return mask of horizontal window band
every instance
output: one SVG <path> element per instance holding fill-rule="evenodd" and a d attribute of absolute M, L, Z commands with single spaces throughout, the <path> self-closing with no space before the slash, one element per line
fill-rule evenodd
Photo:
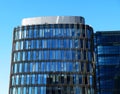
<path fill-rule="evenodd" d="M 12 64 L 17 63 L 22 63 L 20 62 L 24 63 L 28 62 L 28 63 L 41 62 L 70 62 L 74 63 L 78 62 L 89 63 L 94 63 L 94 62 L 86 60 L 29 60 L 21 61 L 23 60 L 20 61 L 12 62 Z"/>
<path fill-rule="evenodd" d="M 85 48 L 87 49 L 83 48 L 32 48 L 34 49 L 30 48 L 29 49 L 15 50 L 14 49 L 13 53 L 16 52 L 20 52 L 33 51 L 45 51 L 43 50 L 48 51 L 52 51 L 52 50 L 56 51 L 60 50 L 69 51 L 77 51 L 75 50 L 80 51 L 89 51 L 93 52 L 92 49 Z"/>
<path fill-rule="evenodd" d="M 92 75 L 90 76 L 94 75 L 93 71 L 92 73 L 88 72 L 59 72 L 55 71 L 57 72 L 28 72 L 16 73 L 12 73 L 11 76 L 17 75 L 21 76 L 19 75 L 23 76 L 21 75 L 40 75 L 38 74 L 43 75 L 56 75 L 54 74 L 61 75 L 80 75 L 78 74 L 85 76 L 86 76 L 90 75 L 88 76 Z"/>
<path fill-rule="evenodd" d="M 46 29 L 54 28 L 52 29 L 57 28 L 64 28 L 73 29 L 71 28 L 75 29 L 73 28 L 78 29 L 86 29 L 87 31 L 87 29 L 91 31 L 92 33 L 93 31 L 92 27 L 88 25 L 82 24 L 81 23 L 79 24 L 75 23 L 77 24 L 71 24 L 73 23 L 69 24 L 62 23 L 64 24 L 43 24 L 33 25 L 23 26 L 19 26 L 14 29 L 14 31 L 19 31 L 20 30 L 25 31 L 23 30 L 28 30 L 33 29 L 31 30 L 38 29 L 38 30 L 41 29 L 48 28 Z"/>
<path fill-rule="evenodd" d="M 64 36 L 63 37 L 36 37 L 36 38 L 21 38 L 21 39 L 16 39 L 16 40 L 14 39 L 13 42 L 20 41 L 24 40 L 25 41 L 25 40 L 42 40 L 45 39 L 45 40 L 49 40 L 49 39 L 60 39 L 60 40 L 64 40 L 64 39 L 74 39 L 74 40 L 79 39 L 79 40 L 82 39 L 82 40 L 89 40 L 90 41 L 94 40 L 91 38 L 89 39 L 87 37 L 64 37 Z M 62 38 L 62 39 L 61 39 Z"/>
<path fill-rule="evenodd" d="M 54 87 L 61 86 L 59 87 L 67 86 L 65 87 L 71 86 L 76 87 L 76 86 L 89 88 L 93 88 L 94 86 L 87 84 L 28 84 L 30 85 L 24 84 L 26 85 L 16 85 L 12 86 L 11 84 L 10 88 L 12 88 L 17 87 L 15 88 L 20 87 L 27 87 L 25 88 L 30 87 L 36 87 L 41 86 L 50 87 Z"/>

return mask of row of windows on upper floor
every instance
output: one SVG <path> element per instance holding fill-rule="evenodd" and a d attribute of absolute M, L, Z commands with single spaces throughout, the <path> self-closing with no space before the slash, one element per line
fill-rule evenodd
<path fill-rule="evenodd" d="M 14 63 L 12 66 L 12 72 L 13 74 L 20 73 L 27 73 L 32 72 L 30 73 L 34 72 L 32 73 L 37 72 L 49 72 L 47 73 L 52 72 L 87 72 L 91 73 L 93 72 L 93 68 L 91 63 L 85 63 L 75 62 L 77 63 L 73 62 L 75 63 L 71 62 L 30 62 L 32 63 L 28 62 L 30 63 Z"/>
<path fill-rule="evenodd" d="M 38 87 L 33 87 L 29 86 L 31 87 L 16 87 L 10 88 L 10 94 L 57 94 L 55 93 L 60 94 L 64 94 L 62 93 L 67 94 L 69 91 L 69 94 L 94 94 L 94 88 L 90 87 L 88 88 L 86 87 L 82 88 L 84 87 L 74 86 L 63 86 L 49 87 L 44 86 Z"/>
<path fill-rule="evenodd" d="M 107 80 L 114 79 L 115 74 L 116 75 L 116 77 L 119 72 L 117 71 L 120 71 L 120 68 L 119 70 L 120 67 L 117 68 L 114 68 L 118 66 L 116 66 L 112 68 L 111 67 L 104 69 L 102 69 L 106 67 L 101 68 L 103 67 L 98 68 L 97 71 L 98 69 L 97 76 L 99 76 L 102 80 L 104 78 L 105 80 L 109 79 Z M 107 78 L 108 76 L 109 78 L 110 79 Z"/>
<path fill-rule="evenodd" d="M 115 78 L 119 77 L 119 74 L 115 73 L 118 72 L 114 70 L 110 70 L 110 69 L 106 71 L 102 70 L 100 71 L 98 75 L 97 74 L 98 79 L 101 79 L 101 81 L 106 81 L 107 83 L 107 80 L 110 81 L 112 80 L 114 82 L 113 80 L 115 80 Z M 112 74 L 112 75 L 111 76 L 111 74 Z"/>
<path fill-rule="evenodd" d="M 48 48 L 80 48 L 91 49 L 92 44 L 91 44 L 90 40 L 75 39 L 50 39 L 48 40 L 44 39 L 42 40 L 24 40 L 18 41 L 13 44 L 13 49 L 16 50 L 31 49 Z"/>
<path fill-rule="evenodd" d="M 100 58 L 98 63 L 98 61 L 96 62 L 96 66 L 102 66 L 107 65 L 105 66 L 111 65 L 115 65 L 119 66 L 120 65 L 119 61 L 115 59 L 109 60 L 100 60 Z M 114 61 L 114 62 L 113 63 L 113 61 Z"/>
<path fill-rule="evenodd" d="M 107 89 L 112 90 L 110 92 L 112 92 L 113 89 L 113 91 L 117 90 L 114 88 L 114 81 L 112 80 L 107 80 L 103 81 L 100 81 L 99 88 L 100 89 Z M 112 94 L 110 93 L 104 93 L 107 94 Z"/>
<path fill-rule="evenodd" d="M 13 62 L 24 61 L 29 61 L 44 60 L 85 60 L 92 61 L 92 53 L 89 51 L 85 51 L 71 50 L 43 50 L 39 51 L 27 51 L 15 52 L 13 56 Z"/>
<path fill-rule="evenodd" d="M 107 56 L 109 57 L 101 56 L 103 57 L 98 57 L 97 60 L 97 64 L 102 65 L 120 65 L 120 56 Z"/>
<path fill-rule="evenodd" d="M 107 73 L 105 74 L 100 73 L 102 74 L 98 77 L 101 79 L 100 82 L 101 84 L 106 83 L 106 85 L 110 85 L 111 84 L 113 87 L 115 83 L 114 81 L 118 79 L 115 78 L 119 78 L 119 75 L 117 75 L 112 72 L 110 73 L 112 74 L 111 76 L 109 71 L 108 73 L 109 75 L 106 75 Z M 108 82 L 109 84 L 107 84 Z M 119 84 L 119 83 L 118 82 L 118 84 Z M 117 84 L 116 83 L 116 85 L 117 85 Z M 112 88 L 112 87 L 111 86 L 111 88 Z"/>
<path fill-rule="evenodd" d="M 73 29 L 73 28 L 78 29 L 88 29 L 92 31 L 92 28 L 90 26 L 83 24 L 41 24 L 39 25 L 31 25 L 19 27 L 15 28 L 15 30 L 24 30 L 35 29 L 39 30 L 40 29 L 46 29 L 44 28 L 49 29 L 54 28 L 55 29 L 60 28 Z"/>
<path fill-rule="evenodd" d="M 27 75 L 18 75 L 12 76 L 12 81 L 11 79 L 12 83 L 12 86 L 17 85 L 32 85 L 39 84 L 37 85 L 46 84 L 44 85 L 48 84 L 52 85 L 53 83 L 53 85 L 62 84 L 69 84 L 67 85 L 71 84 L 76 85 L 83 84 L 87 84 L 92 85 L 93 83 L 93 79 L 92 75 L 88 75 L 88 76 L 73 74 L 75 75 L 69 75 L 63 74 L 65 75 L 57 74 L 48 74 L 50 75 L 45 74 L 41 74 L 35 75 L 36 74 L 31 75 L 29 74 Z"/>
<path fill-rule="evenodd" d="M 95 36 L 95 40 L 96 44 L 100 44 L 111 43 L 113 44 L 118 43 L 120 44 L 120 35 L 115 35 L 117 36 Z"/>
<path fill-rule="evenodd" d="M 92 32 L 90 30 L 78 29 L 65 29 L 67 28 L 63 29 L 59 29 L 61 28 L 56 29 L 52 28 L 54 29 L 50 28 L 52 29 L 38 29 L 40 30 L 34 29 L 35 30 L 31 29 L 22 31 L 15 31 L 14 34 L 14 40 L 22 39 L 27 38 L 41 38 L 44 37 L 42 38 L 55 37 L 85 37 L 89 39 L 92 38 Z"/>
<path fill-rule="evenodd" d="M 110 91 L 109 92 L 112 92 L 114 90 L 118 91 L 120 90 L 115 88 L 114 80 L 105 80 L 103 81 L 104 80 L 100 81 L 99 88 L 102 89 L 109 89 Z M 108 93 L 104 93 L 107 94 L 108 94 Z M 117 86 L 117 83 L 116 84 Z M 109 93 L 109 94 L 110 94 L 111 93 Z"/>
<path fill-rule="evenodd" d="M 120 63 L 119 65 L 115 65 L 107 66 L 109 65 L 105 66 L 98 66 L 97 69 L 98 71 L 96 72 L 100 73 L 98 75 L 102 77 L 103 76 L 107 76 L 105 77 L 112 76 L 112 77 L 109 78 L 112 79 L 113 76 L 113 78 L 114 80 L 114 76 L 115 76 L 119 75 L 120 69 Z"/>
<path fill-rule="evenodd" d="M 120 54 L 120 45 L 115 45 L 117 46 L 97 46 L 97 50 L 96 48 L 97 51 L 97 54 Z"/>

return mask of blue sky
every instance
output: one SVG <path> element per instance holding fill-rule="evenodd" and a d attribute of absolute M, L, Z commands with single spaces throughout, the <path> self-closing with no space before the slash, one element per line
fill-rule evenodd
<path fill-rule="evenodd" d="M 66 16 L 83 16 L 85 19 L 87 24 L 91 25 L 94 29 L 94 31 L 98 31 L 103 30 L 103 31 L 110 30 L 120 30 L 120 0 L 1 0 L 0 5 L 0 67 L 1 65 L 0 72 L 0 94 L 8 94 L 9 82 L 10 67 L 11 59 L 12 40 L 12 36 L 13 28 L 19 25 L 21 25 L 21 22 L 22 18 L 30 17 L 47 16 L 55 16 L 59 15 Z"/>

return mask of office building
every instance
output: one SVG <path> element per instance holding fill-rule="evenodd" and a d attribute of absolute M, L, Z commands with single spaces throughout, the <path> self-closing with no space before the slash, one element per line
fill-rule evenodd
<path fill-rule="evenodd" d="M 96 82 L 97 80 L 96 84 L 98 93 L 96 94 L 119 94 L 120 92 L 120 31 L 98 31 L 100 32 L 96 32 L 95 35 L 94 40 L 95 38 L 95 44 L 96 60 Z"/>
<path fill-rule="evenodd" d="M 85 25 L 85 21 L 83 17 L 75 16 L 55 16 L 51 17 L 42 17 L 30 18 L 26 18 L 22 20 L 22 26 L 14 28 L 13 37 L 12 53 L 11 68 L 10 79 L 9 94 L 94 94 L 95 86 L 94 62 L 93 53 L 94 48 L 93 39 L 93 29 L 89 25 Z"/>

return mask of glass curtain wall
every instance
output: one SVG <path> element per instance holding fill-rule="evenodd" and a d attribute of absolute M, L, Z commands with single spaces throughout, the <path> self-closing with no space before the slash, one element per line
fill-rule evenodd
<path fill-rule="evenodd" d="M 120 91 L 120 32 L 114 31 L 109 32 L 111 31 L 107 32 L 97 32 L 95 35 L 95 41 L 96 61 L 97 61 L 96 68 L 96 72 L 97 86 L 98 94 L 118 94 Z"/>
<path fill-rule="evenodd" d="M 85 25 L 79 24 L 44 24 L 42 25 L 38 25 L 26 26 L 18 27 L 14 29 L 13 42 L 12 57 L 10 81 L 10 87 L 9 94 L 94 94 L 94 83 L 93 54 L 93 31 L 91 27 Z"/>

